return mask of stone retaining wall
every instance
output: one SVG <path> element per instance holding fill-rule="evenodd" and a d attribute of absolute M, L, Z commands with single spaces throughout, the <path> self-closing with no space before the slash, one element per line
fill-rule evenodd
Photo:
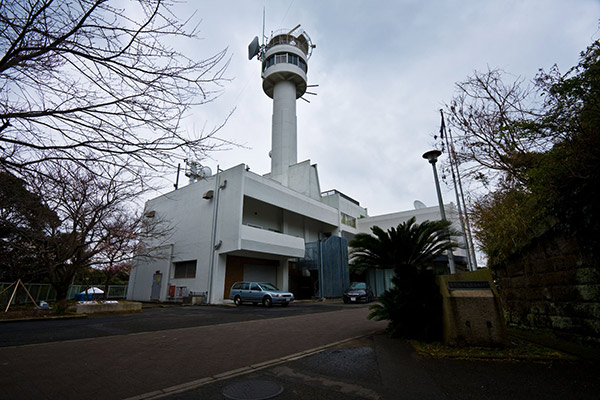
<path fill-rule="evenodd" d="M 600 270 L 598 262 L 584 262 L 579 253 L 579 249 L 574 239 L 555 234 L 548 234 L 533 241 L 529 246 L 500 265 L 493 267 L 506 314 L 506 319 L 509 324 L 524 327 L 549 329 L 556 333 L 572 336 L 576 339 L 593 342 L 600 345 Z"/>

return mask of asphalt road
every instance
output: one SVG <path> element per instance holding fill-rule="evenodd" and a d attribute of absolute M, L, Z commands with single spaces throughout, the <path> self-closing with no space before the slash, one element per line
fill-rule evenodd
<path fill-rule="evenodd" d="M 368 320 L 366 306 L 353 306 L 315 304 L 316 310 L 309 304 L 298 303 L 287 308 L 235 307 L 211 307 L 154 309 L 138 314 L 71 321 L 59 320 L 30 325 L 31 330 L 54 341 L 36 344 L 0 347 L 0 399 L 123 399 L 188 384 L 197 380 L 267 363 L 353 337 L 368 335 L 383 329 L 387 323 Z M 59 325 L 68 323 L 73 330 L 83 330 L 80 340 L 55 341 L 58 335 L 48 331 L 56 329 L 64 333 L 68 331 Z M 0 325 L 4 337 L 12 336 L 17 328 L 24 329 L 22 323 Z M 164 324 L 177 321 L 188 327 L 167 326 L 150 332 L 148 327 L 156 327 L 159 320 Z M 103 337 L 84 338 L 87 333 Z M 12 334 L 4 332 L 6 327 L 14 330 Z M 138 333 L 123 332 L 144 329 Z"/>
<path fill-rule="evenodd" d="M 392 339 L 381 333 L 387 323 L 367 320 L 368 308 L 364 305 L 348 305 L 327 303 L 295 303 L 289 308 L 253 306 L 168 307 L 147 309 L 138 314 L 99 316 L 76 320 L 0 323 L 0 399 L 152 399 L 165 398 L 171 400 L 224 399 L 231 389 L 259 384 L 274 386 L 283 391 L 274 398 L 292 400 L 315 399 L 325 400 L 348 399 L 395 400 L 401 399 L 462 400 L 599 399 L 599 364 L 580 361 L 520 362 L 418 358 L 409 343 Z"/>
<path fill-rule="evenodd" d="M 274 306 L 270 308 L 260 305 L 256 306 L 245 304 L 239 307 L 232 306 L 189 306 L 167 305 L 160 307 L 144 308 L 142 313 L 107 315 L 91 315 L 86 318 L 14 322 L 0 322 L 0 347 L 14 346 L 100 337 L 167 330 L 264 319 L 311 314 L 323 312 L 343 310 L 359 307 L 363 307 L 367 305 L 346 305 L 339 301 L 328 302 L 296 302 L 287 307 Z"/>

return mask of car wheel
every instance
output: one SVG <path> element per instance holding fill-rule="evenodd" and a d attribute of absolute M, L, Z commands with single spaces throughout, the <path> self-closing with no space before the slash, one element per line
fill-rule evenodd
<path fill-rule="evenodd" d="M 346 305 L 347 304 L 350 302 L 346 299 L 343 299 L 343 301 Z"/>
<path fill-rule="evenodd" d="M 267 296 L 266 295 L 263 299 L 263 305 L 267 307 L 271 307 L 273 302 L 271 298 Z"/>
<path fill-rule="evenodd" d="M 234 301 L 235 305 L 238 306 L 242 305 L 242 300 L 240 296 L 235 296 Z"/>

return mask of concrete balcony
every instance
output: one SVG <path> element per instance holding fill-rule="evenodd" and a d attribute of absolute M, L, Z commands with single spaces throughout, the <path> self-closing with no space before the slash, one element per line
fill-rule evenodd
<path fill-rule="evenodd" d="M 305 244 L 304 239 L 280 233 L 244 225 L 242 225 L 240 230 L 241 242 L 241 250 L 280 255 L 288 257 L 304 257 L 305 253 Z"/>

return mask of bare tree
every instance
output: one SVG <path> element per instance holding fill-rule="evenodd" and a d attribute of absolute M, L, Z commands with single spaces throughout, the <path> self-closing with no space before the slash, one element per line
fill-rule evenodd
<path fill-rule="evenodd" d="M 52 169 L 47 170 L 45 175 L 39 175 L 37 180 L 31 184 L 34 193 L 39 193 L 45 207 L 55 212 L 60 222 L 48 227 L 44 245 L 36 251 L 42 255 L 48 278 L 57 292 L 57 299 L 66 298 L 68 288 L 75 274 L 90 267 L 111 268 L 128 264 L 135 254 L 152 255 L 139 245 L 139 240 L 149 236 L 157 240 L 162 238 L 166 239 L 170 231 L 168 227 L 156 218 L 148 218 L 135 211 L 135 200 L 139 195 L 137 178 L 131 176 L 125 168 L 106 168 L 100 173 L 95 173 L 88 170 L 74 168 L 70 163 L 52 163 Z"/>
<path fill-rule="evenodd" d="M 473 178 L 493 187 L 500 181 L 509 185 L 524 180 L 523 170 L 530 166 L 537 154 L 547 151 L 557 139 L 555 134 L 546 130 L 540 122 L 546 115 L 542 94 L 545 89 L 539 85 L 527 85 L 522 78 L 514 78 L 508 83 L 500 70 L 489 70 L 484 73 L 475 71 L 473 75 L 462 82 L 456 84 L 457 93 L 446 107 L 446 112 L 450 115 L 449 123 L 454 132 L 454 154 L 458 162 L 463 165 L 463 170 L 468 178 Z"/>
<path fill-rule="evenodd" d="M 128 275 L 133 265 L 134 257 L 145 259 L 154 259 L 160 256 L 154 247 L 147 247 L 149 240 L 162 245 L 170 238 L 173 228 L 165 221 L 153 214 L 144 214 L 136 213 L 126 210 L 119 210 L 113 214 L 109 220 L 100 222 L 105 233 L 93 259 L 92 264 L 93 268 L 102 271 L 104 278 L 104 298 L 107 298 L 109 286 L 112 279 L 119 275 Z"/>
<path fill-rule="evenodd" d="M 221 126 L 190 135 L 183 130 L 181 121 L 192 106 L 212 101 L 221 92 L 225 69 L 228 64 L 227 49 L 203 60 L 194 60 L 166 44 L 170 38 L 197 39 L 198 26 L 190 26 L 191 19 L 180 21 L 172 13 L 168 4 L 160 0 L 134 0 L 124 3 L 128 10 L 119 9 L 109 0 L 76 0 L 67 2 L 50 0 L 0 1 L 0 167 L 22 173 L 35 169 L 38 163 L 68 160 L 86 169 L 88 160 L 95 160 L 106 165 L 127 166 L 135 174 L 140 166 L 158 168 L 171 160 L 175 151 L 201 158 L 208 151 L 225 143 L 214 136 Z"/>

